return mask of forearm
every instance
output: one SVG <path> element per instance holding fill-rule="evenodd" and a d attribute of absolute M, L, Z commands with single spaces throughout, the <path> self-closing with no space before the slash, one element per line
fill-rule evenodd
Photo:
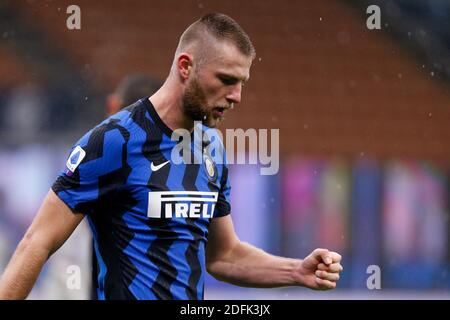
<path fill-rule="evenodd" d="M 208 265 L 208 270 L 213 276 L 219 280 L 228 282 L 238 286 L 267 288 L 296 285 L 301 285 L 297 277 L 295 277 L 295 271 L 299 266 L 302 260 L 279 257 L 269 254 L 249 244 L 240 241 L 228 254 L 219 260 L 212 262 Z"/>
<path fill-rule="evenodd" d="M 39 245 L 29 238 L 25 237 L 20 243 L 17 248 L 5 271 L 0 279 L 0 300 L 7 299 L 25 299 L 30 292 L 44 264 L 50 255 L 50 251 L 44 247 Z"/>

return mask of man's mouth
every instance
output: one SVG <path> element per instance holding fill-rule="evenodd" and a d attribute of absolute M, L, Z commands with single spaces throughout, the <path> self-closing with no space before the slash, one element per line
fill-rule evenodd
<path fill-rule="evenodd" d="M 213 109 L 213 113 L 216 118 L 219 117 L 223 117 L 223 116 L 225 112 L 228 108 L 224 107 L 217 107 Z"/>

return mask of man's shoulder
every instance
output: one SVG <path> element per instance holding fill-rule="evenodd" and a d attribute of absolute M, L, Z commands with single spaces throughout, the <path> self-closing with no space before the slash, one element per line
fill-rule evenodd
<path fill-rule="evenodd" d="M 138 118 L 145 117 L 146 108 L 143 102 L 143 98 L 126 107 L 114 114 L 106 118 L 99 123 L 86 133 L 87 135 L 98 134 L 117 129 L 124 135 L 129 131 L 131 126 L 135 124 Z"/>
<path fill-rule="evenodd" d="M 104 148 L 112 149 L 121 148 L 122 144 L 128 142 L 130 138 L 130 131 L 133 121 L 133 113 L 141 106 L 137 102 L 106 118 L 86 132 L 74 145 L 73 148 L 79 146 L 84 149 L 86 149 L 86 153 L 93 152 L 95 153 L 102 152 Z"/>
<path fill-rule="evenodd" d="M 105 119 L 102 123 L 109 122 L 113 122 L 124 127 L 129 126 L 132 121 L 140 114 L 145 114 L 146 108 L 144 103 L 144 99 L 141 99 L 125 107 L 121 110 Z"/>

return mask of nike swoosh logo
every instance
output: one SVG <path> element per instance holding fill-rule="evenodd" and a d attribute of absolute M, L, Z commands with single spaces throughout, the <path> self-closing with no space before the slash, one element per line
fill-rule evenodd
<path fill-rule="evenodd" d="M 171 160 L 167 161 L 158 165 L 154 165 L 153 161 L 152 163 L 151 161 L 151 169 L 153 172 L 157 171 L 170 162 L 170 161 Z"/>

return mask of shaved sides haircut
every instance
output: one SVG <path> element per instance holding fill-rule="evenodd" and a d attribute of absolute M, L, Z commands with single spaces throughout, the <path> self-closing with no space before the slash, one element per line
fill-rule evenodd
<path fill-rule="evenodd" d="M 226 15 L 218 13 L 211 13 L 204 16 L 192 24 L 185 30 L 180 39 L 177 49 L 177 54 L 186 49 L 199 44 L 204 48 L 209 35 L 217 40 L 222 41 L 228 41 L 236 46 L 243 55 L 254 58 L 256 53 L 253 45 L 248 35 L 236 21 Z"/>

